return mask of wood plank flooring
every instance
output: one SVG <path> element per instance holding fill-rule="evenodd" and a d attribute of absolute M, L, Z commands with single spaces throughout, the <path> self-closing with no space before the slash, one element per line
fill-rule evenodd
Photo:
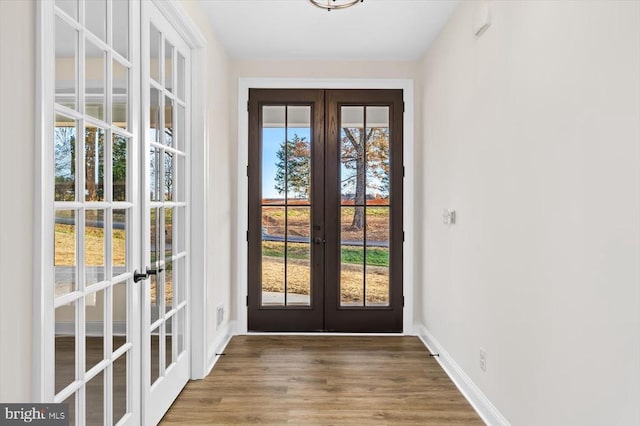
<path fill-rule="evenodd" d="M 406 424 L 435 425 L 480 425 L 484 424 L 434 359 L 428 356 L 428 351 L 418 338 L 401 336 L 262 336 L 234 336 L 211 373 L 203 380 L 189 382 L 163 419 L 161 425 L 212 424 L 359 424 L 391 425 Z"/>

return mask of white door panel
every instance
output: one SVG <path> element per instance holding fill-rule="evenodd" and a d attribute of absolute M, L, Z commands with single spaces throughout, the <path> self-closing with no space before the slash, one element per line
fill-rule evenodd
<path fill-rule="evenodd" d="M 142 71 L 144 136 L 143 151 L 146 157 L 144 178 L 145 183 L 143 218 L 143 257 L 150 274 L 143 286 L 142 339 L 142 380 L 143 424 L 154 424 L 159 421 L 190 377 L 190 357 L 186 340 L 188 279 L 188 176 L 185 169 L 188 158 L 188 120 L 189 114 L 188 83 L 190 51 L 187 45 L 151 2 L 144 2 L 142 26 Z"/>

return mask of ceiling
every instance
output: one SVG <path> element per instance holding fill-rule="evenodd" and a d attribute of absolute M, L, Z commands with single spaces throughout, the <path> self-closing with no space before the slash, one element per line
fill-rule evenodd
<path fill-rule="evenodd" d="M 422 57 L 460 0 L 366 0 L 348 9 L 328 11 L 317 8 L 306 0 L 203 0 L 201 4 L 209 16 L 218 37 L 233 59 L 248 60 L 416 60 Z"/>

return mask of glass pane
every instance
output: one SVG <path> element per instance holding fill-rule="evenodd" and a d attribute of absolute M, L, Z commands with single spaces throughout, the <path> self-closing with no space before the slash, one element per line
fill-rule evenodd
<path fill-rule="evenodd" d="M 159 31 L 150 23 L 150 50 L 149 48 L 150 56 L 150 77 L 160 83 L 160 51 L 161 35 Z"/>
<path fill-rule="evenodd" d="M 77 109 L 77 102 L 78 84 L 77 80 L 78 72 L 78 32 L 61 19 L 56 16 L 55 23 L 55 102 L 73 109 Z M 73 2 L 66 2 L 63 4 L 70 4 Z"/>
<path fill-rule="evenodd" d="M 174 182 L 174 197 L 177 201 L 181 202 L 185 202 L 187 193 L 186 170 L 186 159 L 185 155 L 178 154 L 173 164 L 174 170 L 173 175 L 173 179 L 177 181 Z"/>
<path fill-rule="evenodd" d="M 276 177 L 280 174 L 284 177 L 286 169 L 287 195 L 289 203 L 306 204 L 310 202 L 309 198 L 311 179 L 311 129 L 310 125 L 311 115 L 311 106 L 287 106 L 287 148 L 285 153 L 283 147 L 278 151 L 277 156 L 278 159 Z"/>
<path fill-rule="evenodd" d="M 389 205 L 390 163 L 389 115 L 389 107 L 366 107 L 366 116 L 367 127 L 366 136 L 366 196 L 367 204 L 378 205 Z"/>
<path fill-rule="evenodd" d="M 127 227 L 128 219 L 127 215 L 128 211 L 124 209 L 113 209 L 112 232 L 112 239 L 113 277 L 117 277 L 117 276 L 127 272 Z"/>
<path fill-rule="evenodd" d="M 177 324 L 177 351 L 178 357 L 185 349 L 185 317 L 184 312 L 185 312 L 184 308 L 178 311 L 177 316 L 178 323 Z"/>
<path fill-rule="evenodd" d="M 158 320 L 159 316 L 158 286 L 157 285 L 158 280 L 156 275 L 150 275 L 148 280 L 150 287 L 150 324 L 154 323 Z"/>
<path fill-rule="evenodd" d="M 166 320 L 165 325 L 165 366 L 168 367 L 174 361 L 173 354 L 173 317 L 171 317 Z"/>
<path fill-rule="evenodd" d="M 71 383 L 76 380 L 76 301 L 60 307 L 55 310 L 55 393 L 58 393 Z"/>
<path fill-rule="evenodd" d="M 112 28 L 113 47 L 119 54 L 128 59 L 129 47 L 129 0 L 113 0 L 112 5 Z"/>
<path fill-rule="evenodd" d="M 129 83 L 129 68 L 114 60 L 113 65 L 112 111 L 112 121 L 114 125 L 124 129 L 128 129 L 128 105 Z"/>
<path fill-rule="evenodd" d="M 164 60 L 165 66 L 165 87 L 170 93 L 173 89 L 173 46 L 165 39 L 165 62 Z"/>
<path fill-rule="evenodd" d="M 55 0 L 55 4 L 70 16 L 76 20 L 78 15 L 78 0 Z"/>
<path fill-rule="evenodd" d="M 184 282 L 185 276 L 185 258 L 176 259 L 173 263 L 173 267 L 175 271 L 174 275 L 173 296 L 174 305 L 176 306 L 185 300 Z"/>
<path fill-rule="evenodd" d="M 186 250 L 185 233 L 184 224 L 186 217 L 185 218 L 186 211 L 185 207 L 176 207 L 173 211 L 172 224 L 174 241 L 173 250 L 176 255 Z"/>
<path fill-rule="evenodd" d="M 75 201 L 76 165 L 76 123 L 73 119 L 60 115 L 56 115 L 55 132 L 54 136 L 55 174 L 55 201 Z"/>
<path fill-rule="evenodd" d="M 158 260 L 159 262 L 159 245 L 160 243 L 158 235 L 160 228 L 160 217 L 158 208 L 151 208 L 150 211 L 150 263 L 154 268 Z"/>
<path fill-rule="evenodd" d="M 104 129 L 91 126 L 87 126 L 85 130 L 85 201 L 104 201 L 104 151 L 105 133 Z"/>
<path fill-rule="evenodd" d="M 186 149 L 185 139 L 186 135 L 185 130 L 185 108 L 181 105 L 178 104 L 176 110 L 176 116 L 177 124 L 175 132 L 175 146 L 179 151 L 185 151 Z"/>
<path fill-rule="evenodd" d="M 186 72 L 185 65 L 185 59 L 178 51 L 177 56 L 177 95 L 180 100 L 185 100 L 185 76 Z"/>
<path fill-rule="evenodd" d="M 164 274 L 165 286 L 164 290 L 165 304 L 165 312 L 171 310 L 173 306 L 173 279 L 174 281 L 173 261 L 168 258 L 165 263 L 164 268 Z"/>
<path fill-rule="evenodd" d="M 55 244 L 54 255 L 55 277 L 55 297 L 59 297 L 76 290 L 76 274 L 77 270 L 76 247 L 77 242 L 76 239 L 77 232 L 76 221 L 76 212 L 73 210 L 58 210 L 55 214 Z"/>
<path fill-rule="evenodd" d="M 262 305 L 284 305 L 285 281 L 285 245 L 284 241 L 285 231 L 285 208 L 277 207 L 262 207 Z"/>
<path fill-rule="evenodd" d="M 87 372 L 104 358 L 104 351 L 105 319 L 106 315 L 105 308 L 105 291 L 101 290 L 90 294 L 85 297 L 85 331 L 86 335 L 85 342 L 85 368 Z"/>
<path fill-rule="evenodd" d="M 366 210 L 366 281 L 366 306 L 389 306 L 389 239 L 390 219 L 388 207 L 368 207 Z"/>
<path fill-rule="evenodd" d="M 340 284 L 340 298 L 341 306 L 363 306 L 364 298 L 364 254 L 363 250 L 364 242 L 364 228 L 358 229 L 351 226 L 353 219 L 355 207 L 341 207 L 341 261 Z"/>
<path fill-rule="evenodd" d="M 127 324 L 128 320 L 127 301 L 127 282 L 122 282 L 112 286 L 112 347 L 114 351 L 127 342 Z"/>
<path fill-rule="evenodd" d="M 174 178 L 174 154 L 171 152 L 164 152 L 164 181 L 163 179 L 164 186 L 164 201 L 173 201 L 174 185 L 173 186 Z"/>
<path fill-rule="evenodd" d="M 310 305 L 311 277 L 311 255 L 310 240 L 311 226 L 310 207 L 289 207 L 287 213 L 287 258 L 286 262 L 287 280 L 287 294 L 286 305 Z"/>
<path fill-rule="evenodd" d="M 160 352 L 160 338 L 159 334 L 160 328 L 158 327 L 151 332 L 150 339 L 150 363 L 151 371 L 150 380 L 150 384 L 152 384 L 159 378 L 160 374 L 160 364 L 159 360 Z"/>
<path fill-rule="evenodd" d="M 159 142 L 160 110 L 160 92 L 154 88 L 150 88 L 150 122 L 148 135 L 150 142 Z"/>
<path fill-rule="evenodd" d="M 165 100 L 164 119 L 165 120 L 163 133 L 164 135 L 164 144 L 168 146 L 173 146 L 173 102 L 170 98 L 165 96 Z"/>
<path fill-rule="evenodd" d="M 89 115 L 101 120 L 105 120 L 105 96 L 106 56 L 105 51 L 99 48 L 88 40 L 85 41 L 85 71 L 86 75 L 85 80 L 85 112 Z"/>
<path fill-rule="evenodd" d="M 127 176 L 128 142 L 127 138 L 114 133 L 112 139 L 112 191 L 113 201 L 127 201 Z"/>
<path fill-rule="evenodd" d="M 104 412 L 105 390 L 104 370 L 99 373 L 86 384 L 86 425 L 100 425 L 104 424 Z"/>
<path fill-rule="evenodd" d="M 365 196 L 365 145 L 364 141 L 365 137 L 364 126 L 364 107 L 341 107 L 340 168 L 341 199 L 343 204 L 356 204 L 360 205 L 364 204 Z M 361 228 L 364 224 L 357 224 Z"/>
<path fill-rule="evenodd" d="M 128 366 L 128 358 L 129 352 L 127 351 L 116 360 L 113 363 L 113 423 L 115 424 L 128 412 L 127 408 L 128 386 L 127 388 Z"/>
<path fill-rule="evenodd" d="M 173 254 L 173 209 L 169 208 L 164 208 L 164 233 L 165 265 L 164 269 L 165 289 L 165 310 L 168 311 L 172 308 L 173 302 L 173 294 L 174 290 L 173 285 L 174 279 L 173 266 L 173 262 L 172 258 Z"/>
<path fill-rule="evenodd" d="M 275 204 L 284 203 L 285 194 L 286 190 L 285 173 L 286 162 L 285 157 L 285 151 L 286 131 L 285 124 L 286 106 L 264 106 L 262 110 L 263 127 L 262 130 L 262 195 L 263 203 L 268 204 Z"/>
<path fill-rule="evenodd" d="M 104 41 L 106 41 L 106 7 L 107 3 L 106 0 L 90 0 L 84 2 L 85 6 L 85 25 L 91 32 Z"/>
<path fill-rule="evenodd" d="M 161 181 L 161 165 L 160 161 L 161 157 L 161 149 L 151 147 L 150 152 L 150 157 L 149 155 L 150 167 L 149 185 L 150 193 L 150 201 L 160 201 L 161 187 L 160 189 Z"/>
<path fill-rule="evenodd" d="M 68 417 L 67 417 L 69 426 L 70 425 L 76 425 L 75 421 L 76 417 L 75 415 L 76 411 L 76 393 L 72 393 L 68 398 L 61 402 L 64 404 L 67 404 L 68 408 Z"/>
<path fill-rule="evenodd" d="M 158 233 L 160 229 L 160 216 L 158 208 L 152 208 L 150 211 L 150 257 L 149 264 L 152 269 L 156 269 L 158 264 L 160 254 L 159 249 L 160 240 Z M 159 316 L 159 301 L 158 296 L 157 275 L 150 275 L 148 280 L 150 287 L 150 316 L 151 323 L 155 322 Z"/>
<path fill-rule="evenodd" d="M 85 213 L 85 283 L 88 286 L 105 280 L 105 231 L 104 227 L 105 211 L 101 209 L 88 209 Z"/>

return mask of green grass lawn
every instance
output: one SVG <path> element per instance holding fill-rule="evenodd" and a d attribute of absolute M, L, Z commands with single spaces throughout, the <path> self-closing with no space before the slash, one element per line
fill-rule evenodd
<path fill-rule="evenodd" d="M 389 252 L 388 248 L 371 247 L 367 249 L 367 259 L 366 265 L 389 267 Z M 341 251 L 341 263 L 364 264 L 364 249 L 360 247 L 343 247 Z M 294 259 L 310 259 L 310 248 L 309 244 L 293 243 L 289 243 L 288 248 L 287 257 Z M 276 257 L 284 257 L 284 243 L 278 242 L 263 242 L 262 249 L 263 256 Z"/>

